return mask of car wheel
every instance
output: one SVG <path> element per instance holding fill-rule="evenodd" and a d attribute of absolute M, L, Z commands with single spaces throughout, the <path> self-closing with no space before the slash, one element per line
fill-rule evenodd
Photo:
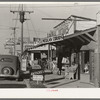
<path fill-rule="evenodd" d="M 2 73 L 6 75 L 12 75 L 13 73 L 13 72 L 12 68 L 8 67 L 4 67 L 2 70 Z"/>

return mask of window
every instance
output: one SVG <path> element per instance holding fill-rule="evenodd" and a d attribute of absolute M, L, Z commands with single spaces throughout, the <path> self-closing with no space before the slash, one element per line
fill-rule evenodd
<path fill-rule="evenodd" d="M 0 62 L 13 62 L 13 59 L 9 58 L 2 58 L 1 57 Z"/>

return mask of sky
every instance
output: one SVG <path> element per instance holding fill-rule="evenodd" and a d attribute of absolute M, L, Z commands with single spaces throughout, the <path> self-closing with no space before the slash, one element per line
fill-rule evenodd
<path fill-rule="evenodd" d="M 24 37 L 30 37 L 31 41 L 33 37 L 45 37 L 48 32 L 49 34 L 50 30 L 52 30 L 54 29 L 52 28 L 61 22 L 62 21 L 52 20 L 42 20 L 42 18 L 62 18 L 66 19 L 67 18 L 71 15 L 83 16 L 84 17 L 96 19 L 96 13 L 100 11 L 100 3 L 91 3 L 93 2 L 87 3 L 83 3 L 77 2 L 73 3 L 69 3 L 65 2 L 67 3 L 51 3 L 33 4 L 35 3 L 31 4 L 28 3 L 24 4 L 24 10 L 27 11 L 34 11 L 34 12 L 29 14 L 27 13 L 25 14 L 25 18 L 29 20 L 25 20 L 24 25 Z M 21 24 L 18 19 L 19 19 L 19 14 L 17 13 L 14 14 L 10 12 L 10 10 L 15 11 L 16 11 L 20 10 L 19 5 L 18 3 L 6 3 L 4 4 L 0 4 L 0 54 L 7 54 L 8 52 L 8 50 L 4 49 L 4 45 L 6 40 L 12 37 L 13 37 L 13 30 L 11 30 L 11 27 L 18 27 L 18 29 L 16 31 L 16 37 L 20 37 L 21 33 Z"/>

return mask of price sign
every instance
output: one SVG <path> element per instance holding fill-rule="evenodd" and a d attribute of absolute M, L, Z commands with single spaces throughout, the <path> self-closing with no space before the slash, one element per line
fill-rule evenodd
<path fill-rule="evenodd" d="M 44 81 L 44 71 L 41 67 L 40 65 L 36 65 L 38 66 L 34 66 L 33 69 L 32 73 L 31 74 L 31 79 L 37 82 L 38 85 L 38 81 Z"/>
<path fill-rule="evenodd" d="M 43 75 L 34 75 L 33 73 L 33 80 L 39 81 L 43 81 Z"/>

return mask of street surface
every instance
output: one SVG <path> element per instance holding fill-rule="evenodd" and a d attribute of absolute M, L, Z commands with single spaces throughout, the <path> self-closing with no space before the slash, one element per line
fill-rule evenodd
<path fill-rule="evenodd" d="M 36 82 L 31 81 L 30 83 L 29 80 L 29 74 L 27 73 L 25 73 L 23 77 L 25 79 L 22 81 L 16 81 L 15 79 L 11 79 L 7 78 L 6 79 L 4 78 L 0 78 L 0 88 L 95 88 L 94 85 L 89 82 L 89 78 L 88 75 L 85 75 L 81 74 L 82 79 L 80 80 L 75 80 L 65 79 L 63 73 L 62 75 L 52 74 L 50 70 L 46 70 L 48 71 L 45 71 L 45 82 L 42 87 L 42 84 L 38 84 L 37 86 Z"/>
<path fill-rule="evenodd" d="M 1 78 L 0 79 L 0 88 L 27 88 L 27 87 L 24 81 L 16 81 L 15 79 L 11 79 L 7 78 L 9 79 Z"/>
<path fill-rule="evenodd" d="M 83 79 L 77 80 L 73 80 L 65 79 L 63 74 L 61 75 L 54 74 L 50 74 L 50 71 L 45 72 L 47 73 L 45 77 L 45 86 L 48 88 L 95 88 L 94 85 L 90 83 L 88 79 L 88 75 L 85 75 L 81 74 L 81 78 Z"/>

